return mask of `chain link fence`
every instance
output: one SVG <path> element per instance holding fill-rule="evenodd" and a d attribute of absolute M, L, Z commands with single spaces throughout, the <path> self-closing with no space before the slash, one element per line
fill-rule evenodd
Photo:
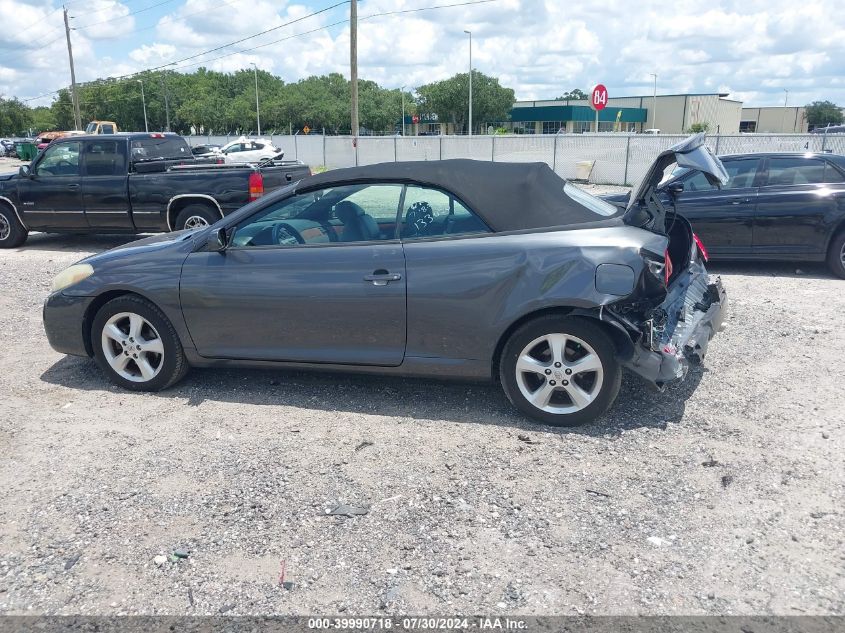
<path fill-rule="evenodd" d="M 638 182 L 659 153 L 683 139 L 687 135 L 654 135 L 611 133 L 588 134 L 535 135 L 374 137 L 358 137 L 357 142 L 350 136 L 294 135 L 268 135 L 275 146 L 284 151 L 286 158 L 299 160 L 314 167 L 323 166 L 329 169 L 396 161 L 420 161 L 463 158 L 501 162 L 545 162 L 566 179 L 584 179 L 596 184 L 629 185 Z M 845 155 L 845 135 L 799 134 L 775 135 L 761 134 L 707 136 L 707 144 L 715 153 L 722 155 L 755 152 L 830 152 Z M 186 136 L 190 145 L 213 144 L 223 145 L 238 137 L 220 136 Z"/>

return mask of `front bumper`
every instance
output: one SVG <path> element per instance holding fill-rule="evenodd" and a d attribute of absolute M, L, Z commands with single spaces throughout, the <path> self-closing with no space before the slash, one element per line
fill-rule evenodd
<path fill-rule="evenodd" d="M 717 332 L 721 331 L 727 302 L 727 294 L 719 278 L 710 280 L 702 264 L 696 263 L 690 267 L 687 277 L 676 282 L 661 307 L 666 314 L 666 321 L 645 334 L 643 343 L 634 345 L 634 354 L 622 364 L 654 384 L 658 389 L 663 389 L 667 383 L 683 379 L 691 365 L 698 365 L 702 363 L 706 354 L 709 342 Z"/>
<path fill-rule="evenodd" d="M 44 303 L 43 310 L 43 322 L 48 341 L 53 349 L 60 353 L 81 356 L 89 356 L 84 337 L 86 312 L 93 298 L 66 295 L 59 291 L 48 296 Z"/>

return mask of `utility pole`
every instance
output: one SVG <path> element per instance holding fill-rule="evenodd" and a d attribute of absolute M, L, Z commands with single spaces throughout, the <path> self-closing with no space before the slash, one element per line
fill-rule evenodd
<path fill-rule="evenodd" d="M 784 109 L 782 115 L 781 132 L 785 132 L 785 119 L 788 100 L 788 90 L 784 89 L 785 94 L 784 103 Z M 794 133 L 794 127 L 793 130 Z"/>
<path fill-rule="evenodd" d="M 78 93 L 76 82 L 70 33 L 70 29 L 68 19 L 68 13 L 66 7 L 63 5 L 64 19 L 71 77 L 72 95 L 72 101 L 74 112 L 74 124 L 76 130 L 82 130 Z"/>
<path fill-rule="evenodd" d="M 252 62 L 251 64 L 254 68 L 255 82 L 256 105 L 257 127 L 257 134 L 260 138 L 261 134 L 260 120 L 259 99 L 258 84 L 257 71 L 257 67 L 256 63 Z"/>
<path fill-rule="evenodd" d="M 163 72 L 163 87 L 165 107 L 166 119 L 166 124 L 165 131 L 170 133 L 170 124 L 169 101 L 168 97 L 167 74 L 168 70 L 166 68 Z"/>
<path fill-rule="evenodd" d="M 650 73 L 654 80 L 653 99 L 653 110 L 652 125 L 652 129 L 656 129 L 656 99 L 657 77 L 657 73 Z"/>
<path fill-rule="evenodd" d="M 138 79 L 137 81 L 141 86 L 141 91 L 143 111 L 145 128 L 145 132 L 149 132 L 148 122 L 145 101 L 145 96 L 143 84 L 142 80 Z"/>
<path fill-rule="evenodd" d="M 351 125 L 353 138 L 357 139 L 359 132 L 358 91 L 357 45 L 357 0 L 350 0 L 350 49 L 351 101 Z"/>
<path fill-rule="evenodd" d="M 405 112 L 404 91 L 406 86 L 403 85 L 400 89 L 402 101 L 402 136 L 405 137 Z"/>
<path fill-rule="evenodd" d="M 469 35 L 469 114 L 468 135 L 472 137 L 473 131 L 473 120 L 472 113 L 473 115 L 472 98 L 472 33 L 468 29 L 463 32 Z"/>

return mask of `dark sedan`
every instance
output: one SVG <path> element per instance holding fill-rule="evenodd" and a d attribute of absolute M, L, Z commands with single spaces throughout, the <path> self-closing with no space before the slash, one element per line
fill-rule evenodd
<path fill-rule="evenodd" d="M 814 153 L 759 153 L 719 157 L 729 175 L 728 183 L 722 187 L 712 185 L 703 173 L 679 167 L 657 188 L 665 204 L 675 203 L 679 212 L 687 218 L 707 246 L 709 256 L 715 259 L 737 259 L 826 261 L 833 274 L 845 278 L 845 156 Z M 605 196 L 614 203 L 626 204 L 627 196 Z"/>
<path fill-rule="evenodd" d="M 711 338 L 721 325 L 725 295 L 720 283 L 708 278 L 699 246 L 688 223 L 651 196 L 665 168 L 673 162 L 704 170 L 714 182 L 728 179 L 719 161 L 707 151 L 700 134 L 662 154 L 625 212 L 560 179 L 546 164 L 506 164 L 462 160 L 387 164 L 339 170 L 314 176 L 262 198 L 206 229 L 154 237 L 88 258 L 59 274 L 43 309 L 49 343 L 59 352 L 94 357 L 110 380 L 127 389 L 160 390 L 177 382 L 190 367 L 237 365 L 304 368 L 448 378 L 499 379 L 508 398 L 529 417 L 552 425 L 570 425 L 591 421 L 609 408 L 618 394 L 623 366 L 659 387 L 684 377 L 689 365 L 701 362 Z"/>

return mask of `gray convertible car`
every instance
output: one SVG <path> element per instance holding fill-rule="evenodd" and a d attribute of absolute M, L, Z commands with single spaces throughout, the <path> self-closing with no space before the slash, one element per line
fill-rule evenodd
<path fill-rule="evenodd" d="M 658 388 L 684 377 L 690 364 L 700 363 L 722 319 L 726 296 L 719 280 L 709 279 L 704 266 L 706 254 L 687 221 L 664 204 L 654 189 L 671 163 L 701 171 L 716 184 L 728 177 L 699 134 L 661 154 L 624 210 L 598 199 L 557 176 L 546 164 L 514 164 L 455 160 L 382 164 L 331 171 L 302 180 L 246 206 L 206 229 L 155 236 L 84 259 L 59 274 L 43 309 L 49 344 L 62 353 L 93 357 L 111 381 L 127 389 L 155 391 L 179 382 L 189 368 L 234 365 L 364 372 L 423 377 L 498 380 L 511 403 L 531 418 L 552 425 L 580 425 L 605 413 L 618 394 L 623 366 Z"/>

